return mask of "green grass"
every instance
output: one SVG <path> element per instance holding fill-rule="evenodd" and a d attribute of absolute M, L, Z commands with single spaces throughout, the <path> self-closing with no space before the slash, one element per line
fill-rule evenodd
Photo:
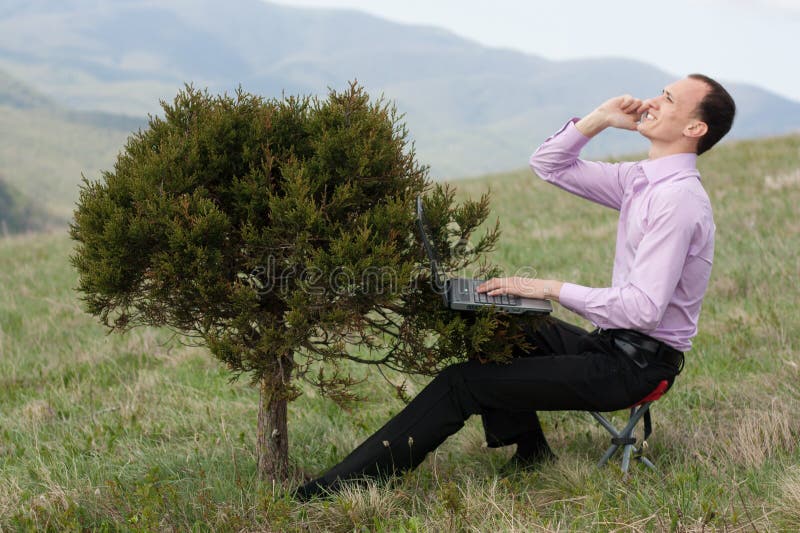
<path fill-rule="evenodd" d="M 415 471 L 389 485 L 348 491 L 330 500 L 299 505 L 287 497 L 283 487 L 259 483 L 255 475 L 254 438 L 258 392 L 245 381 L 229 382 L 229 374 L 204 349 L 186 346 L 163 330 L 140 329 L 123 336 L 109 335 L 82 311 L 74 290 L 76 275 L 67 262 L 71 244 L 64 234 L 0 239 L 0 530 L 447 531 L 657 530 L 794 531 L 800 528 L 800 318 L 796 310 L 800 292 L 800 223 L 795 211 L 800 202 L 800 136 L 726 145 L 701 158 L 703 178 L 713 202 L 718 229 L 715 265 L 695 345 L 673 390 L 654 406 L 655 431 L 648 452 L 660 470 L 651 473 L 634 464 L 631 479 L 623 480 L 618 466 L 594 467 L 607 442 L 605 434 L 585 412 L 544 413 L 543 424 L 560 461 L 540 471 L 503 478 L 496 473 L 511 451 L 485 449 L 479 422 L 473 418 Z M 609 283 L 616 213 L 570 197 L 523 171 L 456 183 L 461 194 L 476 196 L 491 186 L 504 233 L 495 257 L 508 271 L 533 266 L 538 275 L 600 286 Z M 360 392 L 369 400 L 346 411 L 308 391 L 290 406 L 291 456 L 297 471 L 314 474 L 328 468 L 402 406 L 379 376 L 366 374 Z M 412 390 L 423 386 L 425 380 L 413 380 Z M 559 317 L 577 320 L 559 308 Z"/>

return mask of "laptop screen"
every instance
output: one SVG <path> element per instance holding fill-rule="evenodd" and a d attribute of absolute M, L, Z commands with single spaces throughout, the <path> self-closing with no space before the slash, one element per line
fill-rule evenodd
<path fill-rule="evenodd" d="M 442 295 L 445 304 L 447 304 L 446 286 L 444 278 L 440 270 L 438 257 L 428 237 L 427 231 L 427 222 L 425 218 L 422 203 L 422 196 L 417 196 L 417 220 L 423 245 L 430 260 L 432 273 L 432 280 L 434 291 Z"/>

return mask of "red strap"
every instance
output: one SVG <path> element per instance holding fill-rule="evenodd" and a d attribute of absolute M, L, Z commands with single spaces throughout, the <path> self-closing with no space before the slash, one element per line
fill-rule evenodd
<path fill-rule="evenodd" d="M 666 392 L 669 387 L 669 384 L 667 380 L 662 380 L 656 387 L 656 388 L 641 400 L 633 405 L 636 406 L 640 405 L 646 402 L 651 402 L 657 400 Z"/>

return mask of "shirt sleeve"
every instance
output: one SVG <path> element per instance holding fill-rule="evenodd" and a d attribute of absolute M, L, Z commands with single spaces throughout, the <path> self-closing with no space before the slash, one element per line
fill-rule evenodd
<path fill-rule="evenodd" d="M 655 200 L 649 215 L 649 221 L 643 237 L 638 246 L 629 278 L 625 285 L 619 287 L 593 288 L 567 283 L 562 286 L 559 298 L 562 305 L 604 329 L 623 328 L 647 332 L 656 329 L 660 323 L 678 284 L 689 252 L 694 232 L 698 227 L 696 203 L 680 195 L 670 194 Z"/>
<path fill-rule="evenodd" d="M 542 179 L 578 196 L 611 208 L 619 210 L 624 192 L 626 179 L 633 163 L 613 163 L 585 161 L 578 158 L 581 150 L 590 140 L 575 127 L 576 118 L 571 120 L 560 130 L 544 142 L 532 155 L 529 162 L 531 169 Z"/>

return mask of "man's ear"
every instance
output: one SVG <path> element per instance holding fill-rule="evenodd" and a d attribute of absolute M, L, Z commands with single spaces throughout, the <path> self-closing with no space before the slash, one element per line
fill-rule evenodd
<path fill-rule="evenodd" d="M 684 129 L 683 134 L 688 137 L 693 138 L 699 138 L 706 134 L 708 130 L 708 127 L 706 123 L 701 121 L 694 121 Z"/>

